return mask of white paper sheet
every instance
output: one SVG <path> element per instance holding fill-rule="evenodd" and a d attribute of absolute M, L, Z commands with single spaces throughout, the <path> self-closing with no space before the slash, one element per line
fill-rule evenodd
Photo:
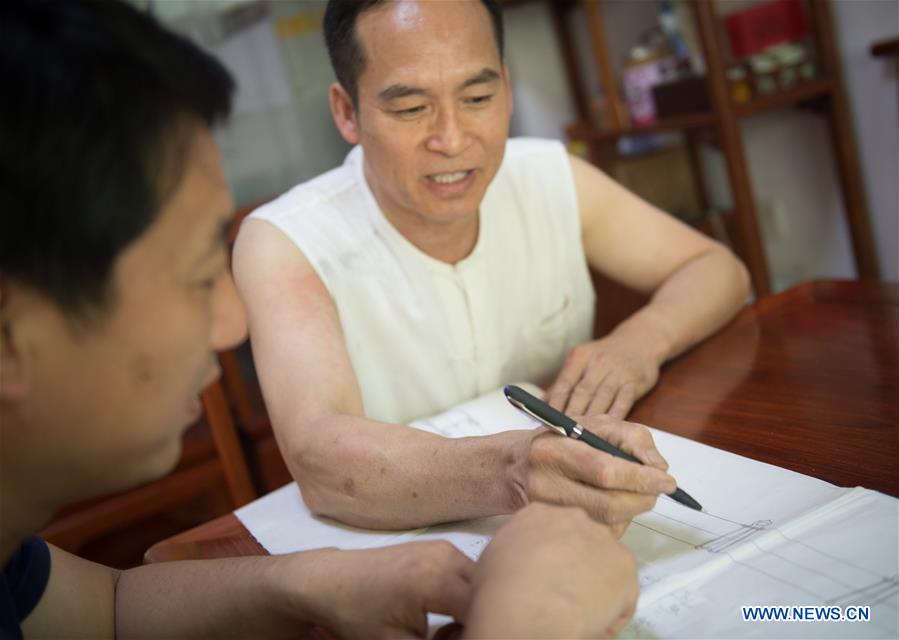
<path fill-rule="evenodd" d="M 703 504 L 704 513 L 696 512 L 663 496 L 653 511 L 636 517 L 622 540 L 638 558 L 641 594 L 635 619 L 622 633 L 622 637 L 899 637 L 899 500 L 866 489 L 842 489 L 814 478 L 722 451 L 655 429 L 652 433 L 680 486 Z M 431 538 L 447 539 L 475 560 L 505 517 L 496 517 L 402 532 L 374 532 L 348 527 L 310 515 L 293 483 L 234 512 L 256 539 L 271 553 L 284 553 L 324 546 L 357 549 Z M 534 427 L 535 423 L 512 408 L 498 391 L 415 425 L 447 436 L 484 435 L 506 429 Z M 870 622 L 742 622 L 741 605 L 871 606 Z"/>

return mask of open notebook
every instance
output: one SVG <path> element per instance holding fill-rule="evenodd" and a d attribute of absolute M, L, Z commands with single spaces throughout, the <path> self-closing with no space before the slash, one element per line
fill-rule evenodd
<path fill-rule="evenodd" d="M 662 496 L 653 511 L 636 517 L 622 540 L 638 558 L 641 593 L 635 618 L 622 633 L 623 637 L 776 637 L 899 638 L 899 500 L 862 488 L 840 488 L 817 479 L 719 450 L 655 429 L 653 436 L 679 484 L 705 506 L 705 512 L 696 512 Z M 472 558 L 476 558 L 505 518 L 501 516 L 401 532 L 364 531 L 310 515 L 295 484 L 290 484 L 234 512 L 256 539 L 273 555 L 327 546 L 351 549 L 387 545 L 413 540 L 438 538 L 449 540 Z M 534 428 L 537 424 L 511 407 L 500 390 L 411 425 L 449 437 L 490 434 L 509 429 Z M 855 622 L 744 622 L 740 607 L 753 605 L 870 606 L 870 620 Z M 539 389 L 521 385 L 539 396 Z"/>

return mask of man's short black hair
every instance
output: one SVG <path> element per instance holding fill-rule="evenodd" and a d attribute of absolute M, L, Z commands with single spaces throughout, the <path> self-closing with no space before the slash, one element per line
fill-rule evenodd
<path fill-rule="evenodd" d="M 364 52 L 356 36 L 356 23 L 360 15 L 386 0 L 329 0 L 325 11 L 323 27 L 326 44 L 331 64 L 338 81 L 351 97 L 354 106 L 358 106 L 358 78 L 364 69 L 366 64 Z M 496 43 L 500 58 L 504 57 L 504 28 L 501 8 L 496 0 L 481 0 L 491 19 Z"/>
<path fill-rule="evenodd" d="M 119 0 L 3 0 L 0 4 L 0 76 L 5 97 L 0 102 L 0 277 L 14 279 L 39 290 L 68 312 L 103 306 L 110 296 L 112 270 L 117 256 L 150 225 L 179 181 L 184 170 L 185 152 L 200 125 L 211 126 L 228 115 L 235 83 L 221 64 L 189 41 L 163 28 L 152 16 Z"/>

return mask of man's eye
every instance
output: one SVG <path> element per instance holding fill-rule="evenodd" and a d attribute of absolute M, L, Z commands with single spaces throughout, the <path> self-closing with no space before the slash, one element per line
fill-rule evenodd
<path fill-rule="evenodd" d="M 423 112 L 426 108 L 422 105 L 408 108 L 394 111 L 397 116 L 404 117 L 410 117 L 418 115 Z"/>
<path fill-rule="evenodd" d="M 482 105 L 490 102 L 493 98 L 493 94 L 488 94 L 490 95 L 473 96 L 465 99 L 466 103 L 472 105 Z"/>
<path fill-rule="evenodd" d="M 226 265 L 222 265 L 213 272 L 201 278 L 195 282 L 195 285 L 198 289 L 206 291 L 214 289 L 222 277 L 227 271 Z"/>

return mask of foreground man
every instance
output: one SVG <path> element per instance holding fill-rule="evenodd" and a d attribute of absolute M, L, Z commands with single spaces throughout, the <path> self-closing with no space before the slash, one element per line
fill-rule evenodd
<path fill-rule="evenodd" d="M 166 473 L 179 457 L 181 433 L 200 413 L 198 393 L 218 375 L 215 353 L 245 338 L 245 318 L 230 277 L 224 233 L 231 221 L 232 202 L 209 127 L 228 113 L 233 82 L 219 64 L 129 5 L 99 0 L 9 0 L 0 4 L 0 71 L 8 93 L 0 105 L 0 399 L 0 558 L 5 566 L 0 585 L 0 637 L 293 638 L 321 625 L 341 637 L 424 637 L 427 611 L 443 612 L 467 622 L 466 633 L 477 636 L 516 636 L 534 632 L 547 636 L 590 637 L 617 632 L 631 614 L 637 593 L 633 560 L 607 530 L 576 509 L 541 507 L 524 511 L 502 529 L 477 566 L 448 543 L 418 543 L 365 551 L 322 550 L 285 556 L 170 563 L 117 571 L 76 557 L 32 537 L 64 502 L 126 488 Z M 516 609 L 518 603 L 534 603 L 527 612 Z"/>
<path fill-rule="evenodd" d="M 621 421 L 636 400 L 654 385 L 661 364 L 715 331 L 737 311 L 747 296 L 747 272 L 728 250 L 635 197 L 592 166 L 567 154 L 557 141 L 506 140 L 513 101 L 508 72 L 502 58 L 502 18 L 493 0 L 423 1 L 331 0 L 325 13 L 325 36 L 338 81 L 330 90 L 333 120 L 346 141 L 357 145 L 341 167 L 297 187 L 256 212 L 242 228 L 235 251 L 235 278 L 247 307 L 257 369 L 282 452 L 311 509 L 349 523 L 372 527 L 406 527 L 514 511 L 532 501 L 579 505 L 621 533 L 633 516 L 652 507 L 657 495 L 675 486 L 646 429 Z M 593 414 L 580 422 L 647 463 L 640 467 L 540 430 L 452 440 L 400 426 L 520 379 L 549 385 L 549 402 L 571 414 Z M 586 264 L 631 287 L 654 295 L 650 303 L 604 338 L 589 343 L 595 301 Z"/>

